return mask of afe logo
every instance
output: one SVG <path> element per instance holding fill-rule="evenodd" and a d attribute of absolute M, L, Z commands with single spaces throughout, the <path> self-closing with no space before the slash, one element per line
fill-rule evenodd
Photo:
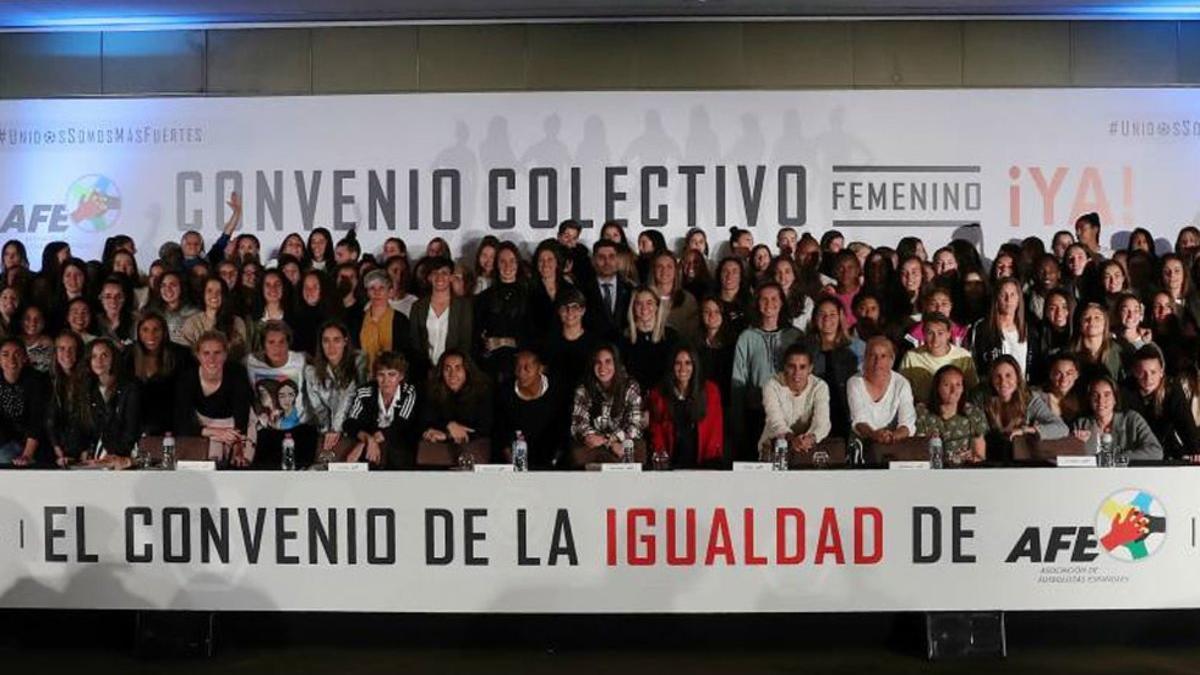
<path fill-rule="evenodd" d="M 1072 167 L 1063 166 L 1051 167 L 1030 166 L 1022 167 L 1014 165 L 1007 171 L 1011 181 L 1009 192 L 1010 226 L 1017 227 L 1026 224 L 1040 224 L 1046 226 L 1062 225 L 1079 214 L 1095 211 L 1099 214 L 1103 223 L 1115 223 L 1114 203 L 1120 206 L 1120 224 L 1134 226 L 1134 179 L 1132 167 L 1122 166 L 1119 173 L 1111 171 L 1105 172 L 1098 166 Z M 1027 203 L 1036 216 L 1027 223 L 1023 218 L 1023 209 Z"/>

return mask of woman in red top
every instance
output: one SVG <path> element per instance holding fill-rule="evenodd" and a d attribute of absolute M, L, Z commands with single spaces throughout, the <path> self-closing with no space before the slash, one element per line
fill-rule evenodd
<path fill-rule="evenodd" d="M 670 455 L 672 468 L 712 468 L 723 464 L 723 416 L 719 390 L 715 383 L 706 379 L 701 371 L 699 359 L 690 347 L 680 346 L 672 351 L 672 367 L 659 385 L 650 391 L 648 399 L 649 423 L 649 438 L 652 451 L 664 450 Z"/>

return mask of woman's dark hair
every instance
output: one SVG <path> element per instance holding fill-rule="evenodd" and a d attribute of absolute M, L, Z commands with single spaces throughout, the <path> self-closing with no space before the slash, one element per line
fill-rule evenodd
<path fill-rule="evenodd" d="M 330 232 L 327 228 L 321 227 L 316 227 L 309 234 L 305 247 L 306 254 L 307 258 L 306 263 L 309 265 L 316 260 L 313 251 L 313 241 L 315 237 L 320 236 L 324 237 L 326 244 L 324 254 L 325 257 L 321 259 L 321 262 L 329 262 L 333 259 L 334 241 Z"/>
<path fill-rule="evenodd" d="M 497 245 L 496 252 L 495 280 L 498 284 L 500 280 L 498 263 L 500 255 L 505 252 L 511 253 L 514 257 L 517 265 L 516 283 L 520 283 L 526 278 L 527 268 L 522 258 L 519 248 L 512 241 L 506 240 Z"/>
<path fill-rule="evenodd" d="M 1143 237 L 1148 241 L 1150 245 L 1148 253 L 1153 257 L 1157 257 L 1155 239 L 1148 229 L 1141 227 L 1136 227 L 1130 234 L 1126 249 L 1129 253 L 1138 250 L 1134 248 L 1134 241 L 1139 237 Z"/>
<path fill-rule="evenodd" d="M 499 253 L 500 241 L 495 235 L 485 235 L 480 241 L 476 249 L 474 260 L 473 268 L 476 278 L 487 278 L 495 280 L 497 271 L 495 256 Z M 482 269 L 481 264 L 482 252 L 489 247 L 493 250 L 493 268 L 490 272 L 486 272 Z"/>
<path fill-rule="evenodd" d="M 290 265 L 295 265 L 302 276 L 306 266 L 304 262 L 289 254 L 281 254 L 278 258 L 276 268 L 282 272 L 285 266 Z M 285 275 L 285 279 L 289 286 L 295 287 L 290 280 L 287 280 Z"/>
<path fill-rule="evenodd" d="M 134 244 L 134 240 L 129 235 L 119 234 L 107 238 L 104 245 L 101 257 L 101 262 L 106 266 L 110 265 L 113 256 L 116 252 Z"/>
<path fill-rule="evenodd" d="M 126 290 L 131 293 L 135 288 L 141 288 L 145 286 L 145 282 L 142 276 L 135 256 L 123 248 L 114 252 L 107 265 L 102 268 L 101 273 L 104 277 L 108 277 L 116 275 L 126 279 Z M 123 274 L 114 270 L 116 259 L 123 256 L 128 258 L 132 263 L 134 271 L 132 275 Z"/>
<path fill-rule="evenodd" d="M 132 375 L 140 381 L 145 381 L 153 377 L 168 377 L 175 373 L 176 369 L 181 365 L 175 357 L 174 351 L 170 346 L 170 335 L 168 325 L 163 315 L 152 309 L 143 312 L 134 327 L 133 343 L 129 348 L 132 358 Z M 140 334 L 142 326 L 149 322 L 155 322 L 159 324 L 162 334 L 158 357 L 155 363 L 151 364 L 152 356 L 146 349 L 141 340 Z"/>
<path fill-rule="evenodd" d="M 344 323 L 336 319 L 331 319 L 321 324 L 317 332 L 315 353 L 311 361 L 319 383 L 323 387 L 329 386 L 331 377 L 333 386 L 340 388 L 356 383 L 358 378 L 357 353 L 352 344 L 349 330 Z M 344 353 L 341 362 L 332 368 L 323 350 L 323 336 L 326 331 L 331 329 L 336 330 L 342 334 L 346 342 Z"/>
<path fill-rule="evenodd" d="M 605 239 L 603 236 L 604 231 L 610 227 L 615 228 L 619 233 L 619 241 L 613 243 L 617 244 L 619 252 L 629 251 L 630 248 L 624 227 L 618 222 L 614 220 L 604 222 L 600 229 L 601 239 Z"/>
<path fill-rule="evenodd" d="M 55 296 L 60 304 L 65 303 L 66 299 L 63 278 L 65 271 L 69 268 L 76 268 L 83 276 L 83 286 L 81 290 L 81 295 L 88 296 L 90 276 L 88 266 L 86 262 L 79 258 L 72 257 L 64 261 L 58 266 L 57 275 L 54 280 Z"/>
<path fill-rule="evenodd" d="M 134 299 L 129 292 L 126 282 L 123 277 L 117 276 L 110 276 L 100 284 L 101 294 L 104 287 L 114 285 L 121 289 L 122 293 L 123 301 L 119 311 L 119 320 L 122 331 L 129 331 L 134 321 L 134 314 L 133 309 Z"/>
<path fill-rule="evenodd" d="M 451 348 L 444 351 L 438 360 L 435 370 L 431 375 L 428 387 L 430 399 L 443 405 L 450 403 L 452 399 L 457 399 L 459 403 L 467 406 L 488 405 L 492 403 L 487 399 L 488 389 L 486 379 L 482 372 L 476 368 L 469 356 L 463 351 Z M 458 358 L 462 360 L 465 373 L 465 381 L 461 390 L 456 394 L 446 386 L 443 375 L 446 364 L 450 358 Z"/>
<path fill-rule="evenodd" d="M 964 378 L 964 372 L 957 366 L 952 364 L 948 364 L 943 366 L 936 371 L 932 380 L 929 403 L 931 412 L 935 414 L 939 413 L 942 403 L 939 390 L 942 379 L 947 376 L 953 374 L 958 374 L 960 378 Z M 956 415 L 962 415 L 966 406 L 968 397 L 968 392 L 964 389 L 963 393 L 960 395 L 956 410 Z"/>
<path fill-rule="evenodd" d="M 266 308 L 266 304 L 264 292 L 265 282 L 268 277 L 275 276 L 279 278 L 282 288 L 282 296 L 280 304 L 286 316 L 291 316 L 295 305 L 295 290 L 282 271 L 277 268 L 264 270 L 259 277 L 254 309 L 253 314 L 254 318 L 261 318 Z"/>
<path fill-rule="evenodd" d="M 709 255 L 709 248 L 707 234 L 702 228 L 697 227 L 693 227 L 689 228 L 684 238 L 684 245 L 687 249 L 687 244 L 693 236 L 698 233 L 704 236 L 705 242 L 705 246 L 702 254 L 706 257 Z"/>
<path fill-rule="evenodd" d="M 550 238 L 540 242 L 535 249 L 533 259 L 533 263 L 535 267 L 542 253 L 548 251 L 554 256 L 556 263 L 556 276 L 561 279 L 563 276 L 563 271 L 565 264 L 565 254 L 562 246 L 556 239 Z"/>
<path fill-rule="evenodd" d="M 235 331 L 235 319 L 237 313 L 232 300 L 231 292 L 221 277 L 214 275 L 210 275 L 205 279 L 204 284 L 205 290 L 210 283 L 219 283 L 221 291 L 221 304 L 214 321 L 212 328 L 221 332 L 232 339 Z M 202 311 L 206 311 L 206 307 L 201 307 Z"/>
<path fill-rule="evenodd" d="M 906 236 L 901 238 L 897 244 L 896 251 L 898 256 L 902 261 L 911 257 L 916 257 L 918 243 L 923 247 L 923 243 L 919 237 L 913 236 Z"/>
<path fill-rule="evenodd" d="M 689 259 L 694 259 L 693 263 L 695 271 L 694 280 L 691 282 L 696 289 L 702 289 L 706 292 L 711 289 L 712 283 L 712 275 L 708 266 L 708 262 L 706 256 L 699 251 L 692 249 L 685 249 L 679 260 L 681 275 L 683 279 L 683 285 L 687 286 L 689 281 L 686 277 L 686 269 Z"/>
<path fill-rule="evenodd" d="M 86 328 L 87 332 L 94 333 L 95 315 L 95 311 L 91 303 L 87 298 L 80 296 L 69 301 L 63 314 L 64 320 L 64 326 L 69 326 L 69 322 L 68 318 L 70 314 L 71 307 L 77 304 L 81 304 L 88 309 L 90 319 L 89 324 Z M 74 332 L 65 327 L 63 332 Z"/>
<path fill-rule="evenodd" d="M 1143 346 L 1134 352 L 1130 360 L 1130 369 L 1135 368 L 1140 363 L 1147 361 L 1155 361 L 1165 371 L 1166 361 L 1163 352 L 1155 345 L 1151 343 Z M 1161 416 L 1168 387 L 1168 379 L 1165 372 L 1157 389 L 1152 394 L 1153 416 Z"/>
<path fill-rule="evenodd" d="M 588 362 L 588 368 L 582 385 L 588 393 L 591 406 L 588 412 L 589 418 L 599 417 L 604 400 L 611 398 L 611 412 L 613 417 L 620 417 L 624 410 L 624 394 L 629 382 L 629 378 L 620 360 L 619 351 L 616 346 L 611 343 L 601 343 L 591 352 Z M 595 375 L 595 361 L 602 352 L 608 352 L 612 357 L 614 364 L 614 374 L 611 386 L 608 390 L 603 389 Z"/>
<path fill-rule="evenodd" d="M 994 430 L 1008 431 L 1024 425 L 1025 416 L 1031 395 L 1025 383 L 1021 367 L 1013 356 L 1002 353 L 993 360 L 988 372 L 986 388 L 987 394 L 984 408 L 988 421 Z M 1002 401 L 992 385 L 992 375 L 1001 365 L 1013 368 L 1017 377 L 1017 388 L 1009 402 Z"/>
<path fill-rule="evenodd" d="M 823 252 L 827 252 L 830 246 L 835 239 L 845 239 L 844 234 L 837 230 L 830 229 L 824 232 L 820 239 L 820 247 Z"/>
<path fill-rule="evenodd" d="M 64 329 L 55 339 L 55 344 L 59 339 L 68 338 L 74 343 L 76 352 L 76 363 L 70 372 L 63 371 L 58 362 L 57 353 L 53 359 L 50 373 L 56 396 L 63 402 L 68 400 L 70 386 L 76 373 L 83 362 L 85 345 L 81 337 L 70 329 Z"/>
<path fill-rule="evenodd" d="M 93 353 L 98 347 L 109 350 L 111 358 L 110 373 L 114 378 L 117 390 L 127 383 L 127 376 L 120 364 L 121 352 L 114 342 L 106 338 L 97 338 L 89 343 L 79 359 L 71 387 L 69 418 L 73 424 L 93 432 L 98 432 L 91 397 L 92 387 L 97 386 L 98 378 L 91 370 L 90 361 Z"/>
<path fill-rule="evenodd" d="M 1095 412 L 1090 403 L 1092 389 L 1101 384 L 1105 384 L 1110 387 L 1114 398 L 1114 412 L 1122 410 L 1122 400 L 1120 388 L 1112 376 L 1109 373 L 1105 372 L 1093 376 L 1087 386 L 1088 402 L 1088 408 L 1090 413 L 1094 416 Z"/>
<path fill-rule="evenodd" d="M 53 283 L 57 286 L 60 276 L 59 272 L 60 264 L 58 260 L 58 254 L 63 250 L 69 248 L 69 244 L 64 241 L 54 241 L 45 245 L 42 252 L 42 260 L 39 272 L 48 279 L 53 280 Z"/>
<path fill-rule="evenodd" d="M 710 302 L 715 303 L 721 317 L 721 324 L 716 334 L 714 347 L 720 347 L 732 344 L 739 337 L 733 334 L 729 322 L 726 318 L 724 310 L 724 305 L 719 296 L 715 294 L 707 294 L 698 302 L 697 320 L 699 324 L 698 334 L 705 340 L 707 339 L 707 330 L 703 322 L 703 307 L 705 303 Z"/>
<path fill-rule="evenodd" d="M 757 300 L 765 290 L 773 289 L 779 294 L 781 302 L 781 307 L 779 317 L 777 321 L 777 328 L 784 328 L 791 324 L 792 316 L 788 306 L 786 295 L 780 285 L 773 281 L 764 281 L 755 288 L 754 301 L 751 312 L 752 319 L 751 326 L 760 327 L 762 318 L 759 312 Z"/>
<path fill-rule="evenodd" d="M 307 243 L 303 236 L 296 232 L 292 232 L 287 234 L 280 243 L 278 250 L 278 266 L 282 266 L 283 262 L 285 258 L 290 261 L 294 260 L 303 267 L 307 267 L 308 252 Z M 299 258 L 293 254 L 283 252 L 286 246 L 293 238 L 297 242 L 302 252 Z"/>
<path fill-rule="evenodd" d="M 29 267 L 29 261 L 26 248 L 23 242 L 17 239 L 10 239 L 4 243 L 3 247 L 0 247 L 0 254 L 7 251 L 10 247 L 16 249 L 24 267 Z"/>
<path fill-rule="evenodd" d="M 651 258 L 655 257 L 659 253 L 668 250 L 665 238 L 661 231 L 654 229 L 644 229 L 639 233 L 638 237 L 645 237 L 651 241 L 652 249 L 646 257 Z"/>
<path fill-rule="evenodd" d="M 775 278 L 777 270 L 785 265 L 793 271 L 793 282 L 790 288 L 786 290 L 784 299 L 791 316 L 798 316 L 803 310 L 807 297 L 798 266 L 793 259 L 782 255 L 774 258 L 767 269 L 767 279 L 777 282 Z"/>
<path fill-rule="evenodd" d="M 306 282 L 309 278 L 316 278 L 320 289 L 320 299 L 315 308 L 325 316 L 334 316 L 338 314 L 337 300 L 332 278 L 324 272 L 310 268 L 302 274 L 297 295 L 297 306 L 305 305 L 307 304 L 303 297 L 303 289 Z"/>
<path fill-rule="evenodd" d="M 1200 239 L 1200 229 L 1195 226 L 1189 225 L 1181 228 L 1178 233 L 1175 242 L 1173 250 L 1176 255 L 1182 255 L 1182 248 L 1181 243 L 1182 237 L 1185 233 L 1193 235 L 1199 239 Z"/>
<path fill-rule="evenodd" d="M 694 349 L 688 345 L 684 344 L 676 347 L 670 352 L 668 365 L 663 377 L 659 384 L 659 390 L 664 399 L 669 402 L 675 400 L 677 396 L 675 387 L 674 364 L 680 353 L 687 354 L 693 365 L 693 372 L 685 391 L 681 392 L 687 403 L 688 414 L 692 423 L 697 423 L 705 418 L 707 409 L 706 380 L 699 357 Z M 684 430 L 676 430 L 682 434 Z"/>

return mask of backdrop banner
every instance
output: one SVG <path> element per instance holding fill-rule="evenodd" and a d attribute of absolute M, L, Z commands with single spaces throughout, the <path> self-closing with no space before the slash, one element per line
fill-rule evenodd
<path fill-rule="evenodd" d="M 574 216 L 591 229 L 610 219 L 663 230 L 672 242 L 694 225 L 723 241 L 728 227 L 747 227 L 768 243 L 782 225 L 818 233 L 835 226 L 849 237 L 883 245 L 913 233 L 938 246 L 956 234 L 978 242 L 988 254 L 1013 237 L 1048 236 L 1083 212 L 1098 211 L 1106 225 L 1105 238 L 1141 224 L 1168 241 L 1182 224 L 1200 222 L 1200 89 L 791 91 L 531 93 L 0 101 L 0 235 L 20 238 L 36 249 L 49 240 L 66 239 L 85 255 L 97 255 L 105 237 L 120 232 L 135 236 L 148 262 L 159 244 L 194 228 L 212 242 L 227 217 L 226 196 L 235 189 L 245 196 L 245 230 L 259 235 L 270 252 L 288 231 L 357 229 L 368 251 L 393 234 L 418 245 L 438 235 L 459 246 L 489 233 L 530 243 L 551 235 L 559 221 Z"/>
<path fill-rule="evenodd" d="M 936 610 L 1018 610 L 1200 607 L 1200 568 L 1195 526 L 1200 507 L 1197 471 L 1185 469 L 1112 469 L 558 474 L 173 473 L 9 472 L 0 475 L 0 607 L 413 612 L 699 613 Z"/>

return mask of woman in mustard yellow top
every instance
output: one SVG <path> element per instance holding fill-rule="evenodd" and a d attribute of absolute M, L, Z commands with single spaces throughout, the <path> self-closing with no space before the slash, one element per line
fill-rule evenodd
<path fill-rule="evenodd" d="M 359 335 L 360 347 L 367 360 L 367 369 L 371 368 L 377 355 L 387 351 L 399 352 L 405 354 L 406 358 L 412 359 L 412 351 L 410 347 L 410 329 L 409 320 L 404 314 L 393 309 L 389 303 L 390 294 L 392 283 L 385 270 L 376 269 L 370 272 L 363 278 L 368 298 Z"/>

